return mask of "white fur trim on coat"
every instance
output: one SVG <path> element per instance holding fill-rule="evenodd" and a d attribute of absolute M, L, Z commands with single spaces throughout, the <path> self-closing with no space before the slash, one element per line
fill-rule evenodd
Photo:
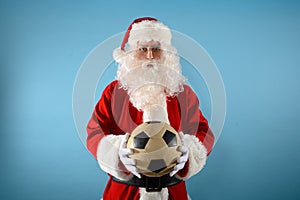
<path fill-rule="evenodd" d="M 146 189 L 144 188 L 139 188 L 140 192 L 140 200 L 168 200 L 168 189 L 166 188 L 161 188 L 163 189 L 159 192 L 146 192 Z"/>
<path fill-rule="evenodd" d="M 126 171 L 126 170 L 119 158 L 119 149 L 122 138 L 126 136 L 124 135 L 108 135 L 104 137 L 103 137 L 100 142 L 98 146 L 97 153 L 97 159 L 100 166 L 102 170 L 121 180 L 128 180 L 132 178 L 132 175 L 127 175 L 123 172 Z"/>
<path fill-rule="evenodd" d="M 188 161 L 189 163 L 189 167 L 187 175 L 185 177 L 181 177 L 181 179 L 186 180 L 188 179 L 199 172 L 203 168 L 206 163 L 207 157 L 207 150 L 203 144 L 202 143 L 196 136 L 187 134 L 184 134 L 183 139 L 184 140 L 183 142 L 185 146 L 189 149 L 189 157 Z"/>
<path fill-rule="evenodd" d="M 158 121 L 165 122 L 169 124 L 168 115 L 166 106 L 166 102 L 164 102 L 164 105 L 155 105 L 151 106 L 147 109 L 144 109 L 143 112 L 143 120 L 144 122 L 153 121 Z"/>

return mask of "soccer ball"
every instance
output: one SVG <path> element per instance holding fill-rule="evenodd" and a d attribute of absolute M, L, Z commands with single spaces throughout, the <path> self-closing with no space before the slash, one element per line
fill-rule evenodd
<path fill-rule="evenodd" d="M 129 138 L 127 144 L 127 148 L 133 149 L 133 154 L 128 156 L 136 161 L 136 166 L 140 173 L 147 176 L 152 177 L 159 177 L 169 173 L 172 171 L 176 164 L 177 158 L 182 154 L 177 149 L 181 144 L 181 139 L 178 133 L 168 124 L 164 122 L 145 122 L 134 129 Z"/>

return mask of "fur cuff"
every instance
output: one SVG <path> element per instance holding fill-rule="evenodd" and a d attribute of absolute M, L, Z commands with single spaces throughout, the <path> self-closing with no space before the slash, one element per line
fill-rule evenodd
<path fill-rule="evenodd" d="M 180 177 L 181 179 L 186 180 L 188 179 L 199 172 L 203 168 L 206 163 L 207 155 L 207 151 L 205 147 L 199 139 L 195 136 L 187 134 L 185 134 L 183 138 L 184 145 L 189 149 L 189 159 L 188 157 L 189 166 L 187 175 L 184 177 Z"/>
<path fill-rule="evenodd" d="M 119 149 L 122 138 L 126 136 L 124 135 L 108 135 L 104 137 L 103 137 L 98 146 L 97 153 L 97 159 L 100 166 L 102 170 L 121 180 L 128 180 L 132 178 L 132 174 L 128 175 L 124 173 L 126 170 L 119 158 Z"/>

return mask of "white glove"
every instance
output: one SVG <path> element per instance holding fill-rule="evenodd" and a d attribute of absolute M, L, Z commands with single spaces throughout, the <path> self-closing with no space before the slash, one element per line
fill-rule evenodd
<path fill-rule="evenodd" d="M 182 146 L 181 146 L 177 149 L 182 153 L 180 157 L 177 159 L 177 163 L 173 170 L 174 171 L 171 171 L 169 175 L 172 177 L 173 176 L 180 170 L 184 168 L 185 164 L 187 161 L 189 156 L 189 152 L 188 148 L 184 145 L 184 139 L 183 141 L 184 134 L 181 132 L 179 132 L 180 137 L 182 142 Z"/>
<path fill-rule="evenodd" d="M 133 154 L 132 150 L 127 148 L 126 145 L 129 135 L 127 132 L 125 135 L 126 136 L 122 138 L 120 145 L 119 152 L 119 156 L 121 161 L 124 165 L 126 169 L 134 175 L 138 177 L 139 178 L 141 178 L 141 176 L 138 171 L 136 167 L 136 163 L 134 159 L 128 157 L 128 155 L 129 155 Z"/>

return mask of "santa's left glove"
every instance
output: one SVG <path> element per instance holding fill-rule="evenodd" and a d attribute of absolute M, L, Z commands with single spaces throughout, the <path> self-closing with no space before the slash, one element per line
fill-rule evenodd
<path fill-rule="evenodd" d="M 126 147 L 127 142 L 129 135 L 127 132 L 125 135 L 126 136 L 122 138 L 120 145 L 119 151 L 119 155 L 120 159 L 124 166 L 128 171 L 134 175 L 139 178 L 141 178 L 141 176 L 136 167 L 136 163 L 134 159 L 130 158 L 129 155 L 133 154 L 132 150 Z"/>
<path fill-rule="evenodd" d="M 185 146 L 184 141 L 184 134 L 181 132 L 179 132 L 180 137 L 182 142 L 182 145 L 177 149 L 181 152 L 181 156 L 177 159 L 177 162 L 173 170 L 174 171 L 171 171 L 169 175 L 172 177 L 173 176 L 180 170 L 184 168 L 185 165 L 188 160 L 189 156 L 189 149 Z"/>

